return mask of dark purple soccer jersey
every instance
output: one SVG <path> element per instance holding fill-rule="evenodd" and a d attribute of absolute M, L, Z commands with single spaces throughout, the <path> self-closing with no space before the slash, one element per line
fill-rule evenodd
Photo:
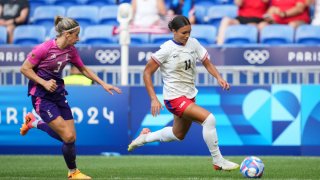
<path fill-rule="evenodd" d="M 53 97 L 56 95 L 62 95 L 67 94 L 64 87 L 64 83 L 62 77 L 62 72 L 67 63 L 71 63 L 75 65 L 75 66 L 79 68 L 84 66 L 84 65 L 75 47 L 74 46 L 70 46 L 64 49 L 58 48 L 54 39 L 45 42 L 37 46 L 28 54 L 27 58 L 34 66 L 35 64 L 34 70 L 38 76 L 44 79 L 44 80 L 48 80 L 52 79 L 56 80 L 58 86 L 55 92 L 51 93 L 44 89 L 44 87 L 30 80 L 28 87 L 28 95 L 31 95 L 40 97 L 44 97 L 47 95 Z"/>

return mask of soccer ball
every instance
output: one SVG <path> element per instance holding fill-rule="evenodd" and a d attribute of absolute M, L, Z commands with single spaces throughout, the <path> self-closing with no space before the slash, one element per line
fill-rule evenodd
<path fill-rule="evenodd" d="M 249 156 L 251 157 L 246 157 L 241 164 L 240 169 L 240 171 L 244 177 L 251 178 L 258 178 L 262 177 L 264 170 L 264 165 L 261 159 L 257 157 L 253 156 Z"/>

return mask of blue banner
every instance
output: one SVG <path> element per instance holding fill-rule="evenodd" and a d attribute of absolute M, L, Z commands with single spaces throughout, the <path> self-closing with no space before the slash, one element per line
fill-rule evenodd
<path fill-rule="evenodd" d="M 225 48 L 223 53 L 224 55 L 224 65 L 246 65 L 267 66 L 301 66 L 320 65 L 320 46 L 313 47 L 311 46 L 277 46 L 279 47 L 273 46 L 260 46 L 256 47 L 237 47 Z"/>
<path fill-rule="evenodd" d="M 0 67 L 3 66 L 21 66 L 30 51 L 31 51 L 33 47 L 25 46 L 1 46 L 0 49 Z"/>
<path fill-rule="evenodd" d="M 240 65 L 271 66 L 303 66 L 320 65 L 320 46 L 280 46 L 276 47 L 272 46 L 264 46 L 246 47 L 235 47 L 231 46 L 221 47 L 207 47 L 210 56 L 212 61 L 215 65 Z M 86 65 L 95 66 L 104 65 L 119 66 L 121 63 L 121 48 L 118 46 L 91 46 L 77 45 L 78 52 Z M 31 51 L 32 47 L 24 46 L 6 46 L 4 47 L 0 47 L 0 66 L 20 66 L 25 59 L 28 53 Z M 157 51 L 160 48 L 157 46 L 129 46 L 129 65 L 145 65 L 150 58 L 151 54 Z"/>
<path fill-rule="evenodd" d="M 215 115 L 217 122 L 217 129 L 219 137 L 219 144 L 227 153 L 236 154 L 278 154 L 288 155 L 315 154 L 320 155 L 316 150 L 309 149 L 319 149 L 320 142 L 318 138 L 320 126 L 320 97 L 316 98 L 312 97 L 316 92 L 320 92 L 319 86 L 281 85 L 275 85 L 270 87 L 233 87 L 231 91 L 222 91 L 221 88 L 209 88 L 205 87 L 199 88 L 199 93 L 196 99 L 196 103 L 210 111 Z M 172 126 L 173 122 L 173 115 L 165 109 L 161 111 L 160 115 L 154 118 L 150 112 L 150 101 L 145 90 L 137 88 L 131 88 L 131 92 L 136 95 L 131 97 L 131 124 L 132 130 L 131 138 L 133 139 L 138 136 L 142 128 L 148 127 L 153 131 L 159 130 L 166 126 Z M 134 152 L 138 154 L 209 154 L 202 137 L 202 127 L 198 124 L 194 123 L 189 131 L 187 136 L 182 142 L 160 143 L 154 143 L 148 144 Z M 162 88 L 155 88 L 157 95 L 162 103 Z"/>
<path fill-rule="evenodd" d="M 320 155 L 319 131 L 320 127 L 320 96 L 316 96 L 320 91 L 320 86 L 314 85 L 274 85 L 272 86 L 240 86 L 234 87 L 229 91 L 224 91 L 219 87 L 199 87 L 199 93 L 196 98 L 196 103 L 214 114 L 216 118 L 216 123 L 220 146 L 224 155 L 254 154 L 267 155 Z M 66 86 L 69 93 L 67 97 L 75 118 L 77 134 L 77 144 L 80 149 L 87 148 L 81 152 L 85 154 L 94 154 L 112 150 L 127 155 L 126 149 L 129 142 L 139 135 L 140 131 L 146 127 L 154 131 L 173 125 L 173 115 L 164 107 L 159 116 L 153 117 L 150 112 L 150 99 L 144 87 L 122 87 L 123 94 L 110 95 L 99 86 L 94 85 L 89 87 L 75 86 Z M 26 96 L 26 86 L 1 86 L 0 91 L 0 153 L 24 153 L 25 148 L 33 148 L 60 147 L 61 143 L 51 138 L 40 130 L 33 129 L 25 136 L 19 135 L 19 129 L 27 112 L 32 111 L 30 98 Z M 187 135 L 183 141 L 163 143 L 158 142 L 147 144 L 132 153 L 136 154 L 146 154 L 209 155 L 208 150 L 202 136 L 202 126 L 194 122 Z M 162 87 L 154 87 L 159 100 L 163 103 L 162 92 Z M 49 153 L 47 152 L 37 151 L 36 153 Z"/>
<path fill-rule="evenodd" d="M 69 93 L 67 98 L 72 109 L 75 121 L 77 134 L 77 140 L 76 142 L 78 146 L 104 146 L 107 151 L 109 147 L 115 147 L 120 152 L 125 152 L 127 148 L 123 148 L 123 144 L 128 144 L 128 128 L 127 124 L 128 118 L 128 88 L 122 88 L 122 94 L 120 95 L 116 94 L 112 96 L 100 86 L 85 87 L 81 86 L 66 86 Z M 21 136 L 19 133 L 19 129 L 27 112 L 31 112 L 33 110 L 30 97 L 26 97 L 27 91 L 27 87 L 23 86 L 5 86 L 0 88 L 0 146 L 56 146 L 60 147 L 61 143 L 58 141 L 53 139 L 43 132 L 41 130 L 35 129 L 30 130 L 26 136 Z"/>

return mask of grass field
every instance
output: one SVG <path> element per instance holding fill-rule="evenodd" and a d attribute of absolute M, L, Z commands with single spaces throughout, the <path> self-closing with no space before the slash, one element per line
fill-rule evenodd
<path fill-rule="evenodd" d="M 146 179 L 150 180 L 159 179 L 185 179 L 189 180 L 204 179 L 245 179 L 238 170 L 230 172 L 214 171 L 211 165 L 211 158 L 203 156 L 121 156 L 117 157 L 97 156 L 78 156 L 77 161 L 78 167 L 84 172 L 96 179 Z M 0 156 L 0 180 L 9 179 L 23 179 L 27 180 L 38 179 L 66 179 L 66 167 L 62 156 Z M 320 157 L 306 157 L 260 156 L 265 165 L 265 170 L 262 179 L 294 179 L 298 180 L 305 179 L 320 179 Z M 244 159 L 244 156 L 225 157 L 239 163 Z"/>

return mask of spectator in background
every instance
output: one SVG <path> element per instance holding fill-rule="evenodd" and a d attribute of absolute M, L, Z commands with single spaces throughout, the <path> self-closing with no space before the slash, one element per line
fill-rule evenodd
<path fill-rule="evenodd" d="M 82 74 L 76 66 L 72 65 L 71 66 L 70 71 L 70 75 L 66 76 L 63 78 L 65 86 L 66 85 L 92 85 L 93 83 L 93 81 Z"/>
<path fill-rule="evenodd" d="M 170 4 L 170 6 L 168 12 L 168 16 L 172 18 L 173 16 L 178 15 L 182 15 L 188 18 L 191 24 L 195 24 L 196 23 L 195 12 L 194 1 L 192 0 L 172 0 Z"/>
<path fill-rule="evenodd" d="M 132 25 L 140 27 L 145 27 L 158 26 L 164 23 L 160 22 L 166 14 L 166 9 L 165 4 L 163 0 L 132 0 L 131 5 L 132 3 L 133 13 L 134 13 Z"/>
<path fill-rule="evenodd" d="M 235 0 L 234 3 L 239 7 L 238 12 L 238 16 L 234 19 L 232 19 L 228 17 L 224 17 L 221 22 L 218 33 L 217 40 L 217 44 L 221 46 L 224 42 L 225 32 L 228 26 L 232 25 L 243 24 L 253 25 L 258 27 L 258 29 L 260 29 L 265 26 L 262 24 L 265 24 L 263 16 L 267 11 L 268 10 L 269 0 Z"/>
<path fill-rule="evenodd" d="M 320 0 L 310 0 L 310 6 L 314 6 L 314 11 L 313 18 L 311 24 L 313 25 L 320 26 Z"/>
<path fill-rule="evenodd" d="M 306 24 L 310 23 L 310 17 L 309 10 L 310 0 L 271 0 L 271 4 L 269 9 L 268 10 L 266 15 L 266 19 L 269 23 L 282 24 L 287 24 L 295 28 L 302 24 Z"/>
<path fill-rule="evenodd" d="M 13 41 L 13 32 L 16 26 L 24 24 L 26 24 L 28 20 L 29 10 L 30 9 L 28 0 L 0 0 L 0 26 L 4 26 L 7 28 L 8 36 L 8 43 L 12 43 Z"/>

